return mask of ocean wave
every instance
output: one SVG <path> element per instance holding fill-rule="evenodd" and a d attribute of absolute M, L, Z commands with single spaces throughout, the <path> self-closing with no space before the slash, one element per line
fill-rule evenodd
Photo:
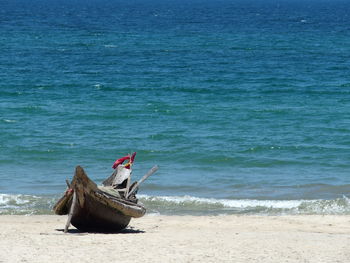
<path fill-rule="evenodd" d="M 16 120 L 6 119 L 2 119 L 3 122 L 10 123 L 16 123 L 17 121 Z"/>
<path fill-rule="evenodd" d="M 263 200 L 243 199 L 237 200 L 225 199 L 203 198 L 188 196 L 154 196 L 140 195 L 140 200 L 146 204 L 152 211 L 159 213 L 190 214 L 256 214 L 274 215 L 279 214 L 291 214 L 295 215 L 300 214 L 350 214 L 350 199 L 345 196 L 336 199 L 328 200 L 318 199 L 320 200 Z"/>
<path fill-rule="evenodd" d="M 19 194 L 15 195 L 9 194 L 0 194 L 0 215 L 9 214 L 19 215 L 42 214 L 51 214 L 52 207 L 54 203 L 55 198 L 46 196 L 25 195 Z"/>
<path fill-rule="evenodd" d="M 335 199 L 327 200 L 323 199 L 311 200 L 265 200 L 243 199 L 226 199 L 204 198 L 189 196 L 161 196 L 139 195 L 139 200 L 146 206 L 148 213 L 155 214 L 180 215 L 207 215 L 230 214 L 272 215 L 307 215 L 311 214 L 322 215 L 350 215 L 350 199 L 345 196 Z M 59 197 L 56 195 L 45 196 L 25 195 L 19 194 L 15 195 L 7 194 L 0 194 L 0 215 L 9 214 L 21 215 L 44 214 L 53 214 L 52 207 Z"/>

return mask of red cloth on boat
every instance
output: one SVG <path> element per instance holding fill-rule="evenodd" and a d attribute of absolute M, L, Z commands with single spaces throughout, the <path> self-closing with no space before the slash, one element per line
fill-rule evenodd
<path fill-rule="evenodd" d="M 136 155 L 136 152 L 134 152 L 131 157 L 131 163 L 133 163 Z"/>
<path fill-rule="evenodd" d="M 130 164 L 133 163 L 136 155 L 136 152 L 134 152 L 130 158 L 130 155 L 126 156 L 123 157 L 115 161 L 112 167 L 114 169 L 115 169 L 126 160 L 130 160 L 130 161 L 125 167 L 125 168 L 130 169 Z"/>

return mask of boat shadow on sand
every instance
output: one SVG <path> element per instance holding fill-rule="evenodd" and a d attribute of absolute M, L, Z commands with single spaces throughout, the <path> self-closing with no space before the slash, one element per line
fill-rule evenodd
<path fill-rule="evenodd" d="M 72 234 L 140 234 L 145 233 L 145 231 L 138 229 L 131 228 L 128 228 L 121 230 L 117 232 L 87 232 L 81 231 L 77 229 L 68 229 L 67 233 Z M 62 229 L 55 229 L 55 230 L 60 232 L 64 232 L 64 231 L 63 227 Z"/>

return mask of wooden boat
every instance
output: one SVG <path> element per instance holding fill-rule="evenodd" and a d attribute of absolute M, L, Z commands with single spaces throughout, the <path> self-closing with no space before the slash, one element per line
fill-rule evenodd
<path fill-rule="evenodd" d="M 126 179 L 127 184 L 127 188 L 121 189 L 117 189 L 113 192 L 118 192 L 120 196 L 111 194 L 111 191 L 106 191 L 106 188 L 114 190 L 111 185 L 116 173 L 115 173 L 103 183 L 105 187 L 98 187 L 93 181 L 89 179 L 82 167 L 77 166 L 71 183 L 67 182 L 68 188 L 63 197 L 58 200 L 53 209 L 56 214 L 61 215 L 69 214 L 68 221 L 65 230 L 66 233 L 71 222 L 79 231 L 90 232 L 117 232 L 127 227 L 131 219 L 141 217 L 145 214 L 146 210 L 144 206 L 138 203 L 135 194 L 137 188 L 140 182 L 136 182 L 129 187 L 130 176 Z M 155 166 L 149 171 L 153 173 L 159 168 Z M 143 177 L 149 177 L 150 172 Z"/>

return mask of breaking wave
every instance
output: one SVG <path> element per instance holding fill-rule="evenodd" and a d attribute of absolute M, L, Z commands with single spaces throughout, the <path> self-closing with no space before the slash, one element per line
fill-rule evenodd
<path fill-rule="evenodd" d="M 155 214 L 180 215 L 208 215 L 231 214 L 271 215 L 307 215 L 311 214 L 326 215 L 350 215 L 350 199 L 345 196 L 331 200 L 318 199 L 320 200 L 255 200 L 245 199 L 241 200 L 225 199 L 203 198 L 188 196 L 159 196 L 139 195 L 139 200 L 146 206 L 148 213 Z M 59 197 L 58 195 L 49 195 L 45 196 L 0 194 L 0 215 L 8 214 L 19 215 L 46 214 L 53 214 L 52 208 Z"/>
<path fill-rule="evenodd" d="M 20 194 L 16 195 L 6 194 L 0 194 L 0 215 L 8 214 L 19 215 L 43 214 L 52 214 L 51 210 L 55 201 L 55 197 L 51 196 L 46 196 L 24 195 Z"/>
<path fill-rule="evenodd" d="M 295 215 L 300 214 L 306 215 L 309 214 L 337 214 L 341 215 L 350 214 L 350 199 L 345 196 L 332 200 L 256 200 L 245 199 L 245 200 L 218 199 L 208 198 L 200 198 L 189 196 L 153 196 L 139 195 L 140 199 L 149 209 L 156 213 L 175 214 L 262 214 L 266 215 L 291 214 Z"/>

